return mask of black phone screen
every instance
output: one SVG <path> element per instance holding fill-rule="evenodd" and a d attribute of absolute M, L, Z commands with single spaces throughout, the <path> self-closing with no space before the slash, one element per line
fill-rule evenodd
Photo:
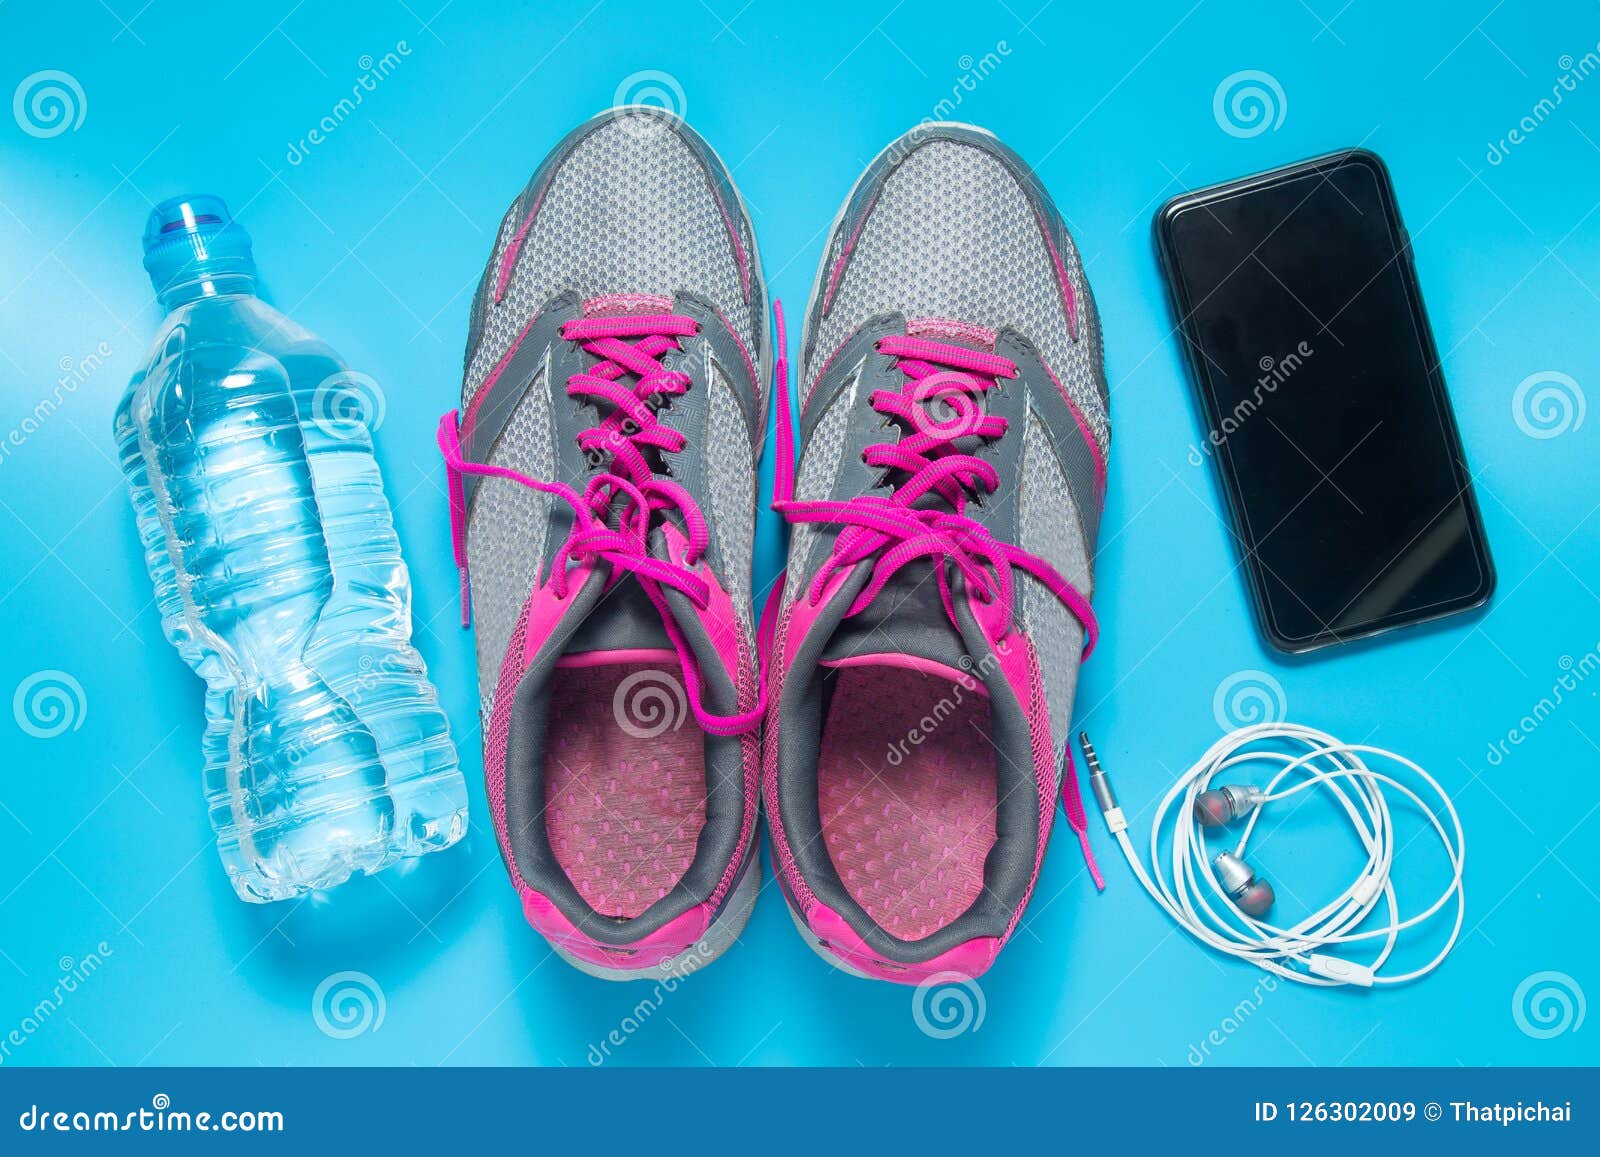
<path fill-rule="evenodd" d="M 1264 633 L 1282 650 L 1302 651 L 1482 604 L 1492 590 L 1494 573 L 1387 172 L 1376 156 L 1357 150 L 1177 198 L 1158 217 L 1158 239 L 1208 428 L 1190 452 L 1191 461 L 1210 457 L 1219 465 Z"/>

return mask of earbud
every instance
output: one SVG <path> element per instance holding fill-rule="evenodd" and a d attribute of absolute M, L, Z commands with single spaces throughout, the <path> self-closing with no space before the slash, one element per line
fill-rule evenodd
<path fill-rule="evenodd" d="M 1195 819 L 1204 827 L 1220 827 L 1248 814 L 1263 803 L 1264 794 L 1259 787 L 1230 785 L 1222 788 L 1204 791 L 1195 798 L 1193 809 Z"/>
<path fill-rule="evenodd" d="M 1259 919 L 1270 908 L 1276 897 L 1270 884 L 1256 876 L 1253 870 L 1235 854 L 1225 851 L 1216 856 L 1213 863 L 1223 890 L 1242 913 Z M 1193 810 L 1195 820 L 1204 827 L 1221 827 L 1254 811 L 1264 800 L 1264 794 L 1260 787 L 1230 785 L 1200 793 L 1195 799 Z"/>
<path fill-rule="evenodd" d="M 1224 851 L 1215 856 L 1213 863 L 1223 890 L 1240 910 L 1247 915 L 1258 918 L 1265 914 L 1275 900 L 1275 894 L 1270 884 L 1256 876 L 1254 872 L 1242 859 L 1230 852 Z"/>

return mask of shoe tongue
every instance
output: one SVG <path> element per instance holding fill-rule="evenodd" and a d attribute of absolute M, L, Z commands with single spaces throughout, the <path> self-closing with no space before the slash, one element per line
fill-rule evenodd
<path fill-rule="evenodd" d="M 944 318 L 910 318 L 907 322 L 905 335 L 985 354 L 993 354 L 996 349 L 997 338 L 994 332 L 969 323 Z M 928 427 L 921 429 L 914 423 L 898 419 L 890 420 L 903 436 L 916 432 L 937 433 L 957 420 L 955 412 L 936 395 L 923 406 L 930 423 Z M 954 453 L 982 456 L 987 448 L 987 440 L 974 434 L 956 437 L 949 447 Z M 915 503 L 916 508 L 949 510 L 950 504 L 936 492 L 928 492 Z M 976 394 L 980 410 L 987 405 L 986 395 Z"/>
<path fill-rule="evenodd" d="M 883 665 L 902 665 L 905 658 L 946 668 L 953 678 L 970 678 L 976 660 L 961 632 L 952 624 L 941 599 L 938 584 L 929 568 L 912 566 L 899 571 L 870 604 L 858 614 L 844 618 L 834 630 L 819 661 L 825 667 L 877 662 Z M 981 327 L 957 321 L 935 318 L 908 318 L 906 336 L 922 338 L 985 353 L 994 353 L 997 335 Z M 863 564 L 835 597 L 851 601 L 870 579 L 871 564 Z M 953 446 L 958 453 L 977 454 L 984 449 L 984 439 L 975 436 L 959 438 Z M 920 507 L 947 508 L 947 503 L 932 491 L 917 502 Z M 934 411 L 935 421 L 946 416 Z"/>
<path fill-rule="evenodd" d="M 628 661 L 643 654 L 675 651 L 660 611 L 634 575 L 628 572 L 607 590 L 605 584 L 609 568 L 604 563 L 595 569 L 570 613 L 583 616 L 562 649 L 560 661 L 582 654 L 590 657 L 590 662 Z M 669 587 L 662 587 L 662 597 L 683 642 L 698 664 L 703 701 L 715 713 L 729 715 L 739 710 L 739 691 L 712 637 L 688 598 Z M 650 552 L 654 558 L 668 558 L 664 536 L 659 529 L 651 535 Z"/>
<path fill-rule="evenodd" d="M 997 345 L 997 336 L 995 332 L 984 327 L 954 319 L 930 317 L 930 318 L 907 318 L 906 331 L 907 337 L 922 338 L 986 353 L 994 353 Z"/>
<path fill-rule="evenodd" d="M 829 639 L 819 662 L 828 667 L 880 657 L 885 665 L 893 665 L 896 658 L 905 656 L 947 668 L 958 677 L 972 668 L 972 659 L 963 637 L 950 622 L 940 597 L 938 586 L 929 568 L 908 567 L 895 575 L 873 601 L 858 614 L 841 620 Z M 835 598 L 853 599 L 872 568 L 864 564 Z"/>
<path fill-rule="evenodd" d="M 671 644 L 660 615 L 635 576 L 628 574 L 608 590 L 602 591 L 564 648 L 564 654 L 668 649 Z M 604 583 L 603 576 L 597 572 L 590 582 Z"/>
<path fill-rule="evenodd" d="M 654 315 L 671 313 L 675 306 L 673 298 L 661 295 L 637 293 L 616 293 L 602 295 L 585 300 L 581 307 L 584 318 L 599 318 L 638 315 Z"/>

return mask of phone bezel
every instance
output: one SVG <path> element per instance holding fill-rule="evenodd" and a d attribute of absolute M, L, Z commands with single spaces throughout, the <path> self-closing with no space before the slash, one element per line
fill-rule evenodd
<path fill-rule="evenodd" d="M 1303 638 L 1287 636 L 1276 627 L 1266 594 L 1264 573 L 1244 533 L 1243 502 L 1236 473 L 1225 441 L 1213 455 L 1228 506 L 1233 538 L 1249 580 L 1247 584 L 1258 629 L 1271 646 L 1282 653 L 1296 655 L 1365 639 L 1482 608 L 1493 595 L 1497 578 L 1455 415 L 1445 384 L 1436 345 L 1420 291 L 1410 239 L 1402 223 L 1393 185 L 1386 165 L 1374 152 L 1354 147 L 1175 196 L 1164 203 L 1153 218 L 1156 249 L 1192 387 L 1209 432 L 1222 426 L 1220 407 L 1204 367 L 1197 337 L 1189 324 L 1190 310 L 1184 293 L 1172 231 L 1178 216 L 1223 200 L 1259 192 L 1311 174 L 1354 164 L 1367 168 L 1375 177 L 1396 249 L 1394 258 L 1402 275 L 1413 324 L 1428 371 L 1428 381 L 1462 497 L 1482 581 L 1472 592 L 1418 610 L 1381 616 L 1356 627 L 1340 631 L 1325 630 Z"/>

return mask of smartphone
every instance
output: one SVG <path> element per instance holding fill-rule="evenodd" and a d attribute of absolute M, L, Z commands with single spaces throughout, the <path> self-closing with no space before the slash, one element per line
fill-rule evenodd
<path fill-rule="evenodd" d="M 1272 647 L 1299 654 L 1479 607 L 1491 596 L 1496 576 L 1388 171 L 1375 153 L 1353 149 L 1178 196 L 1161 207 L 1155 220 L 1156 243 L 1207 430 L 1189 451 L 1191 462 L 1214 461 L 1226 496 L 1259 626 Z"/>

